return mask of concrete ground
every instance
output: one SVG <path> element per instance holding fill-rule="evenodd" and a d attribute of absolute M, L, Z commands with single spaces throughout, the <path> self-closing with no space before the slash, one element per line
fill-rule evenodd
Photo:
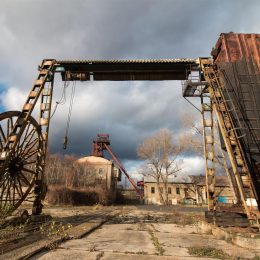
<path fill-rule="evenodd" d="M 80 239 L 75 239 L 62 243 L 54 250 L 47 252 L 43 252 L 31 258 L 44 260 L 51 259 L 83 259 L 94 260 L 103 259 L 101 260 L 114 259 L 124 260 L 133 259 L 147 260 L 154 259 L 248 259 L 259 259 L 260 251 L 247 249 L 236 246 L 223 240 L 217 239 L 212 235 L 201 235 L 196 224 L 185 224 L 163 223 L 160 221 L 155 222 L 152 217 L 161 213 L 149 213 L 150 218 L 145 218 L 147 215 L 147 210 L 132 207 L 132 210 L 125 215 L 120 216 L 115 220 L 110 221 L 87 236 Z"/>

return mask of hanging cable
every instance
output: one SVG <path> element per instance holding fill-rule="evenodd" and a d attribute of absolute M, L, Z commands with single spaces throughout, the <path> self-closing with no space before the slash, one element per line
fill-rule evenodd
<path fill-rule="evenodd" d="M 73 84 L 71 93 L 69 109 L 68 115 L 66 128 L 65 133 L 63 147 L 63 149 L 66 149 L 67 147 L 68 139 L 68 135 L 70 124 L 71 117 L 73 105 L 75 93 L 76 86 L 76 82 L 74 81 L 73 80 Z"/>
<path fill-rule="evenodd" d="M 58 107 L 58 105 L 64 105 L 66 102 L 66 89 L 69 87 L 70 83 L 69 81 L 64 81 L 64 83 L 61 97 L 59 101 L 56 101 L 55 107 L 53 112 L 51 116 L 50 115 L 50 120 L 53 117 L 56 112 L 56 111 Z"/>

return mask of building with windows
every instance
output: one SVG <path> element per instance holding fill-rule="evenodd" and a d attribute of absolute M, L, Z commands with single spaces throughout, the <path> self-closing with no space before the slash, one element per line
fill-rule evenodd
<path fill-rule="evenodd" d="M 161 182 L 160 181 L 159 186 L 156 181 L 153 177 L 144 177 L 144 200 L 146 204 L 164 204 L 165 194 L 166 194 L 165 189 L 167 189 L 168 199 L 167 205 L 168 204 L 177 204 L 184 200 L 186 198 L 190 197 L 189 192 L 190 194 L 189 187 L 192 183 L 192 180 L 190 176 L 179 175 L 175 175 L 173 176 L 169 176 L 168 180 L 167 187 Z M 163 199 L 161 195 L 161 194 L 163 194 Z"/>
<path fill-rule="evenodd" d="M 174 176 L 169 176 L 167 185 L 159 181 L 159 185 L 154 178 L 149 176 L 144 178 L 144 200 L 145 204 L 156 204 L 160 205 L 165 204 L 166 200 L 168 205 L 185 204 L 207 204 L 207 198 L 205 180 L 205 176 L 198 176 L 176 175 L 172 175 Z M 226 203 L 233 204 L 235 200 L 234 199 L 233 192 L 229 185 L 227 178 L 224 176 L 216 176 L 216 193 L 218 197 L 218 201 L 222 203 Z"/>
<path fill-rule="evenodd" d="M 96 156 L 89 156 L 78 159 L 76 162 L 76 164 L 80 165 L 83 170 L 82 171 L 82 175 L 87 175 L 86 177 L 92 176 L 92 180 L 96 181 L 95 182 L 95 185 L 101 185 L 105 186 L 106 190 L 109 194 L 111 201 L 114 201 L 116 197 L 116 193 L 117 187 L 118 182 L 121 181 L 121 171 L 114 163 L 114 162 L 105 158 Z"/>

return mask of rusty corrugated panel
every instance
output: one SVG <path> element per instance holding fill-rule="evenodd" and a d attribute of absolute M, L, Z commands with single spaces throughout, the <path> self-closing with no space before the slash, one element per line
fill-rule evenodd
<path fill-rule="evenodd" d="M 247 61 L 251 60 L 254 66 L 254 70 L 260 71 L 260 34 L 242 34 L 230 33 L 224 34 L 223 32 L 218 40 L 215 48 L 212 53 L 214 61 L 217 65 L 220 62 L 234 62 L 243 60 L 247 60 Z"/>
<path fill-rule="evenodd" d="M 170 72 L 154 72 L 152 73 L 148 72 L 144 73 L 140 72 L 136 72 L 132 73 L 94 73 L 93 75 L 93 79 L 99 81 L 103 81 L 107 80 L 112 81 L 126 81 L 124 80 L 130 81 L 134 80 L 145 81 L 153 81 L 172 80 L 182 80 L 183 78 L 183 73 L 180 72 L 179 74 L 175 72 L 176 73 Z"/>
<path fill-rule="evenodd" d="M 260 193 L 260 34 L 241 34 L 229 33 L 227 34 L 221 34 L 215 48 L 212 53 L 214 62 L 217 65 L 223 86 L 226 100 L 233 118 L 242 147 L 252 174 L 253 184 Z"/>

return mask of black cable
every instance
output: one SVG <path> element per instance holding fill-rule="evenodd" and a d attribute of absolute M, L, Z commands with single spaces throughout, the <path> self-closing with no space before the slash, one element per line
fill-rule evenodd
<path fill-rule="evenodd" d="M 72 111 L 74 100 L 75 93 L 76 87 L 76 83 L 74 80 L 73 83 L 71 94 L 69 109 L 69 111 L 68 115 L 66 128 L 64 140 L 63 149 L 66 149 L 67 147 L 68 139 L 68 135 L 70 124 Z"/>

